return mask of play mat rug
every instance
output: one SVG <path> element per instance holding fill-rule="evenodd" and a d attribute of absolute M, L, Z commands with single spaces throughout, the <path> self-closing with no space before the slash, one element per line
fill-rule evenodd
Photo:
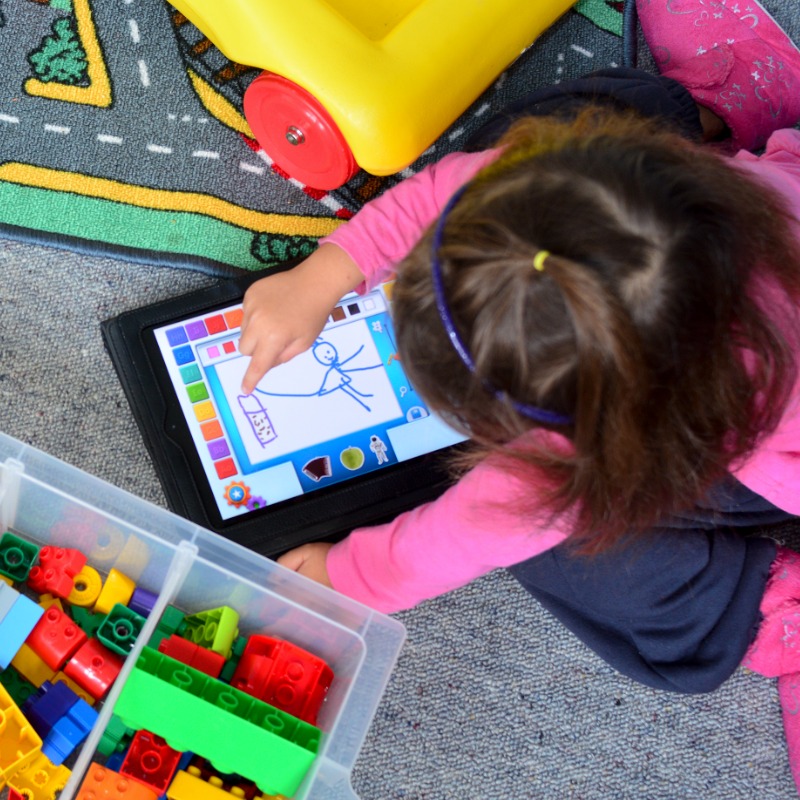
<path fill-rule="evenodd" d="M 187 267 L 217 274 L 259 269 L 310 252 L 317 240 L 347 219 L 365 202 L 396 181 L 458 147 L 489 114 L 530 89 L 621 62 L 622 2 L 582 0 L 515 62 L 419 160 L 400 175 L 380 179 L 362 172 L 336 192 L 315 191 L 279 174 L 252 138 L 241 111 L 242 94 L 257 72 L 229 61 L 193 26 L 164 0 L 0 0 L 0 235 L 151 264 Z"/>

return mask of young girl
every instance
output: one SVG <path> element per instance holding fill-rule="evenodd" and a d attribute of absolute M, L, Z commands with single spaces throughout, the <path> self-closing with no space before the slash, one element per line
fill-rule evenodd
<path fill-rule="evenodd" d="M 800 515 L 800 132 L 780 129 L 800 119 L 800 54 L 762 8 L 714 5 L 720 16 L 711 17 L 701 0 L 639 3 L 640 24 L 665 73 L 659 78 L 628 71 L 606 72 L 531 96 L 491 128 L 493 133 L 524 113 L 492 150 L 452 154 L 371 203 L 296 269 L 256 282 L 245 297 L 241 353 L 253 355 L 242 389 L 250 392 L 265 371 L 310 347 L 342 294 L 371 287 L 397 269 L 393 308 L 399 352 L 410 381 L 430 405 L 474 442 L 458 481 L 438 499 L 385 525 L 353 531 L 343 542 L 307 544 L 281 557 L 281 563 L 385 612 L 397 611 L 457 587 L 497 567 L 508 567 L 525 588 L 615 668 L 650 686 L 685 692 L 712 691 L 742 663 L 765 675 L 778 676 L 793 767 L 800 734 L 789 704 L 800 667 L 800 559 L 765 536 L 746 536 L 740 531 Z M 731 158 L 686 139 L 727 135 L 734 148 L 768 146 L 760 158 L 742 150 Z M 609 109 L 637 108 L 639 117 Z"/>

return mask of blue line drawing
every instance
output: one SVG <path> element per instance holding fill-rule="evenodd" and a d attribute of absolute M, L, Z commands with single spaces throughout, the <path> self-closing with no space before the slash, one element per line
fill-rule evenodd
<path fill-rule="evenodd" d="M 344 369 L 345 365 L 355 359 L 364 348 L 362 344 L 355 352 L 344 360 L 340 360 L 338 352 L 334 345 L 319 338 L 312 348 L 312 353 L 317 362 L 326 368 L 319 389 L 309 393 L 278 393 L 256 388 L 255 391 L 264 395 L 279 397 L 321 397 L 339 390 L 346 394 L 369 412 L 373 410 L 360 398 L 368 398 L 374 395 L 360 392 L 353 384 L 352 373 L 383 368 L 381 363 L 369 366 Z"/>

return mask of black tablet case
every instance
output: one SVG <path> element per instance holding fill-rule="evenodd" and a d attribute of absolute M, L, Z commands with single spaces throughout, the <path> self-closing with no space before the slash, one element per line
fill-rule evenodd
<path fill-rule="evenodd" d="M 222 280 L 213 286 L 125 313 L 102 323 L 103 339 L 162 485 L 169 507 L 178 514 L 264 555 L 274 557 L 298 545 L 315 540 L 335 541 L 354 528 L 388 520 L 401 512 L 437 496 L 447 485 L 444 451 L 390 466 L 343 484 L 337 484 L 229 521 L 217 519 L 201 489 L 206 480 L 193 447 L 177 399 L 162 367 L 150 329 L 223 306 L 240 302 L 248 285 L 264 274 Z"/>

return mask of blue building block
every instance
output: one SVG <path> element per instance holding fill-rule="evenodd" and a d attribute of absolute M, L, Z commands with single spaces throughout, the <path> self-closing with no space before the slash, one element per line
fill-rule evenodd
<path fill-rule="evenodd" d="M 23 705 L 21 710 L 38 734 L 44 739 L 59 720 L 64 717 L 80 698 L 67 684 L 60 682 L 55 684 L 45 681 L 41 686 Z"/>
<path fill-rule="evenodd" d="M 82 699 L 78 699 L 63 718 L 57 721 L 43 741 L 42 752 L 56 766 L 60 766 L 63 762 L 86 738 L 97 720 L 98 714 L 91 706 Z"/>
<path fill-rule="evenodd" d="M 25 596 L 18 593 L 3 583 L 5 590 L 9 589 L 17 595 L 15 601 L 0 621 L 0 669 L 6 669 L 44 612 L 44 609 Z"/>
<path fill-rule="evenodd" d="M 3 619 L 14 604 L 16 600 L 20 595 L 19 592 L 4 582 L 0 580 L 0 621 Z"/>

